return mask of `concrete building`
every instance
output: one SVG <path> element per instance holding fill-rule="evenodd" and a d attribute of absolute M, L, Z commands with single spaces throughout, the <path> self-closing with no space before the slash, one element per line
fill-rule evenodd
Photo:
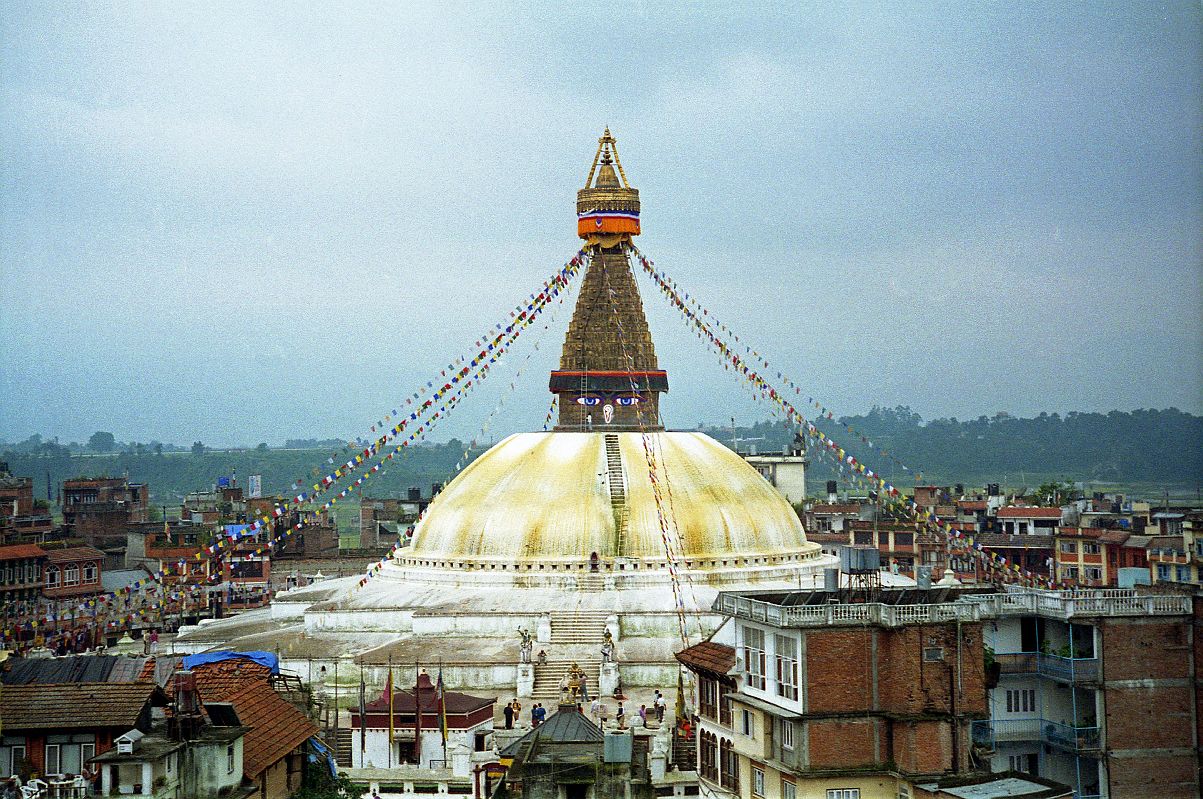
<path fill-rule="evenodd" d="M 102 576 L 105 553 L 93 547 L 84 546 L 47 550 L 43 570 L 43 595 L 49 600 L 63 600 L 95 594 L 103 592 Z"/>
<path fill-rule="evenodd" d="M 744 459 L 751 465 L 773 486 L 782 494 L 791 505 L 799 505 L 806 500 L 806 482 L 805 478 L 806 466 L 803 443 L 797 442 L 778 453 L 753 453 L 743 454 Z"/>

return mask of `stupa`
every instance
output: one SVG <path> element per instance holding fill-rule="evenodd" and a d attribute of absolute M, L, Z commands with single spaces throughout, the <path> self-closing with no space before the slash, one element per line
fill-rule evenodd
<path fill-rule="evenodd" d="M 836 560 L 807 539 L 797 515 L 786 499 L 741 457 L 703 433 L 665 430 L 659 405 L 669 376 L 660 368 L 627 252 L 632 238 L 640 232 L 638 191 L 627 182 L 614 139 L 606 129 L 577 202 L 578 233 L 591 257 L 549 389 L 558 397 L 558 422 L 552 431 L 512 434 L 471 463 L 434 499 L 412 538 L 364 588 L 350 577 L 280 593 L 269 608 L 184 631 L 175 646 L 188 652 L 223 647 L 276 650 L 286 667 L 331 683 L 336 661 L 344 680 L 357 684 L 362 666 L 372 683 L 383 684 L 385 664 L 441 665 L 447 685 L 465 690 L 551 697 L 571 663 L 581 664 L 593 692 L 643 686 L 665 688 L 677 684 L 674 652 L 710 633 L 720 620 L 708 612 L 718 590 L 813 586 Z"/>

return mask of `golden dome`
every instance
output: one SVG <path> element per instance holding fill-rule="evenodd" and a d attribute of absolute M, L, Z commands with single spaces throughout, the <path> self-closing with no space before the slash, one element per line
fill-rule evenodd
<path fill-rule="evenodd" d="M 663 564 L 666 557 L 641 433 L 552 432 L 515 434 L 503 440 L 471 464 L 436 497 L 415 533 L 412 547 L 399 553 L 401 562 L 454 569 L 487 561 L 512 570 L 518 564 L 587 561 L 594 552 L 606 563 L 619 559 Z M 657 458 L 657 481 L 662 487 L 662 508 L 677 539 L 677 560 L 695 570 L 736 565 L 720 559 L 741 558 L 747 565 L 779 563 L 817 556 L 819 545 L 807 542 L 797 515 L 781 494 L 740 457 L 705 434 L 693 432 L 660 432 L 647 434 Z"/>

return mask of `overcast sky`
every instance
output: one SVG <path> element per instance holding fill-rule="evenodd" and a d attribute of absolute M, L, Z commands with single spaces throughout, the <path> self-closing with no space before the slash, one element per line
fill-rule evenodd
<path fill-rule="evenodd" d="M 461 352 L 576 250 L 574 203 L 603 126 L 610 125 L 643 204 L 642 250 L 797 382 L 839 414 L 904 403 L 925 417 L 1171 406 L 1203 413 L 1203 91 L 1203 11 L 1190 3 L 991 3 L 753 6 L 731 13 L 655 3 L 584 4 L 571 11 L 524 3 L 337 4 L 132 4 L 5 3 L 0 15 L 0 439 L 39 433 L 80 441 L 100 428 L 122 439 L 251 444 L 294 436 L 356 436 Z M 644 300 L 671 391 L 663 406 L 669 426 L 766 417 L 645 282 Z M 564 308 L 434 438 L 504 432 L 541 427 L 549 398 L 546 388 L 570 313 Z"/>

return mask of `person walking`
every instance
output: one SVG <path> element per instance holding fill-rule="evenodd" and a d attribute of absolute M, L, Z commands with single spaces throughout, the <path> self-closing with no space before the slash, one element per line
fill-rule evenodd
<path fill-rule="evenodd" d="M 647 729 L 647 709 L 645 704 L 641 704 L 638 713 L 643 727 Z"/>
<path fill-rule="evenodd" d="M 599 698 L 594 698 L 590 704 L 590 716 L 595 724 L 599 724 L 601 704 Z"/>
<path fill-rule="evenodd" d="M 656 720 L 658 724 L 662 723 L 664 718 L 666 706 L 666 699 L 658 689 L 655 693 L 654 708 Z"/>
<path fill-rule="evenodd" d="M 503 707 L 504 725 L 505 729 L 509 730 L 513 729 L 514 713 L 512 703 L 508 703 Z"/>
<path fill-rule="evenodd" d="M 617 708 L 616 715 L 616 721 L 619 729 L 625 729 L 626 722 L 625 717 L 625 711 L 622 702 L 620 701 Z"/>

